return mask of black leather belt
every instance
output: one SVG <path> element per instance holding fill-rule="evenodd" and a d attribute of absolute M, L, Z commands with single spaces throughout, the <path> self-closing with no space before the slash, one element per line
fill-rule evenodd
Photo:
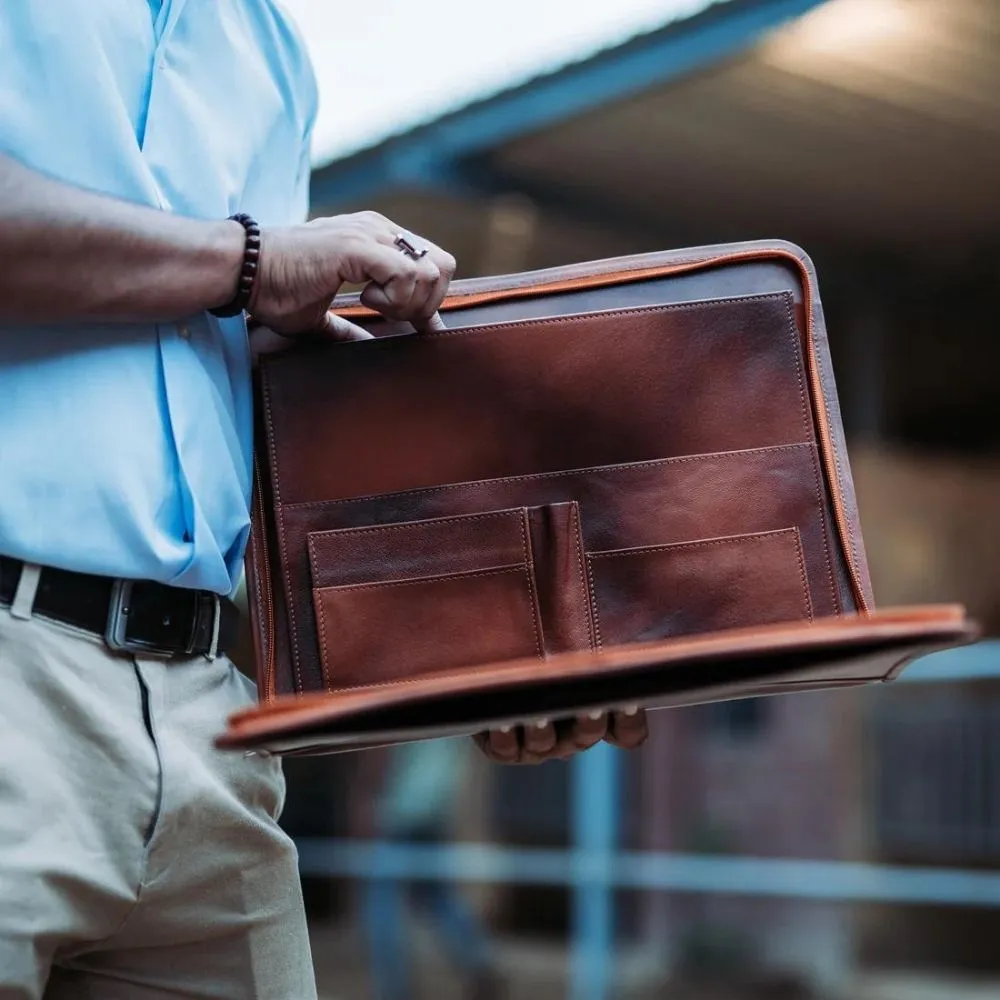
<path fill-rule="evenodd" d="M 156 582 L 121 580 L 42 567 L 31 613 L 96 634 L 113 650 L 141 655 L 172 656 L 213 655 L 231 647 L 239 627 L 239 611 L 231 602 L 212 593 L 168 586 Z M 12 606 L 24 565 L 21 561 L 0 556 L 0 606 Z"/>

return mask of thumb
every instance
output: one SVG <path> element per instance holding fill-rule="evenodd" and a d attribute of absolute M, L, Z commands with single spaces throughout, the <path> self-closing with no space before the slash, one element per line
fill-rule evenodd
<path fill-rule="evenodd" d="M 326 311 L 322 322 L 313 335 L 340 341 L 353 341 L 374 339 L 373 335 L 359 326 L 332 312 Z"/>

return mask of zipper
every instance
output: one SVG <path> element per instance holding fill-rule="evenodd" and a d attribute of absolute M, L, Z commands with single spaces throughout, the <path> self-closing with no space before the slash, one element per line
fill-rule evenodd
<path fill-rule="evenodd" d="M 258 458 L 254 456 L 253 464 L 254 476 L 254 489 L 251 524 L 251 544 L 254 555 L 252 572 L 255 591 L 258 598 L 263 600 L 265 620 L 265 638 L 267 646 L 266 654 L 261 660 L 262 665 L 259 680 L 263 701 L 272 701 L 276 695 L 275 672 L 275 632 L 270 564 L 263 512 L 262 478 Z"/>
<path fill-rule="evenodd" d="M 872 612 L 856 557 L 840 487 L 840 476 L 827 417 L 821 377 L 814 347 L 812 282 L 804 261 L 791 251 L 780 247 L 732 252 L 700 259 L 566 279 L 519 287 L 464 294 L 458 293 L 447 297 L 440 308 L 444 311 L 563 292 L 606 287 L 701 270 L 732 263 L 780 259 L 792 263 L 800 275 L 806 321 L 805 356 L 810 393 L 821 458 L 833 505 L 834 518 L 840 543 L 847 565 L 854 598 L 859 611 L 866 615 Z M 361 318 L 378 316 L 375 312 L 362 305 L 337 310 L 338 314 Z"/>

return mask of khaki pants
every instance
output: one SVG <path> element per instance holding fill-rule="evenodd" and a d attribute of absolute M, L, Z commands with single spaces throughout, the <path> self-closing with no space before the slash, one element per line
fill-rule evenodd
<path fill-rule="evenodd" d="M 225 658 L 166 661 L 113 655 L 95 638 L 34 618 L 25 621 L 0 607 L 0 1000 L 315 1000 L 315 992 L 294 846 L 276 823 L 285 791 L 278 759 L 218 751 L 211 745 L 229 713 L 253 699 L 252 685 Z"/>

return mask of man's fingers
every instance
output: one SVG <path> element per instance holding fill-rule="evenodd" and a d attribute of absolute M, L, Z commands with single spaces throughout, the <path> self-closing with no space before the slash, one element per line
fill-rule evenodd
<path fill-rule="evenodd" d="M 374 280 L 367 285 L 362 295 L 362 302 L 388 318 L 396 320 L 425 320 L 437 310 L 447 288 L 436 265 L 428 258 L 414 260 L 397 252 L 387 269 L 391 271 L 390 276 L 384 281 Z M 393 251 L 378 247 L 375 252 L 393 254 Z"/>
<path fill-rule="evenodd" d="M 418 283 L 420 264 L 399 255 L 399 261 L 395 265 L 387 280 L 381 282 L 373 281 L 366 286 L 361 297 L 362 303 L 390 319 L 401 320 L 411 317 L 418 306 Z"/>
<path fill-rule="evenodd" d="M 609 722 L 607 713 L 599 710 L 581 714 L 573 718 L 557 721 L 558 741 L 552 756 L 565 760 L 596 745 L 607 736 Z"/>
<path fill-rule="evenodd" d="M 558 738 L 556 728 L 548 719 L 543 719 L 524 725 L 523 730 L 523 742 L 526 761 L 537 761 L 549 757 L 556 748 Z"/>
<path fill-rule="evenodd" d="M 420 261 L 416 286 L 411 304 L 411 311 L 410 318 L 415 323 L 425 320 L 436 312 L 442 301 L 447 289 L 447 282 L 443 280 L 441 273 L 435 263 L 429 256 Z"/>
<path fill-rule="evenodd" d="M 629 708 L 622 712 L 614 712 L 610 719 L 609 732 L 607 738 L 608 742 L 623 749 L 634 749 L 644 743 L 648 735 L 648 725 L 645 711 L 637 706 Z"/>
<path fill-rule="evenodd" d="M 323 325 L 316 331 L 316 335 L 339 341 L 353 341 L 374 339 L 372 334 L 337 314 L 327 311 L 324 315 Z"/>
<path fill-rule="evenodd" d="M 389 246 L 396 252 L 404 256 L 408 256 L 403 249 L 395 242 L 401 237 L 408 241 L 418 251 L 427 250 L 426 255 L 421 259 L 433 262 L 447 286 L 455 275 L 457 268 L 455 257 L 430 240 L 420 235 L 409 232 L 378 213 L 368 213 L 373 221 L 374 230 L 377 240 L 384 245 Z"/>
<path fill-rule="evenodd" d="M 501 763 L 517 763 L 520 757 L 521 751 L 518 733 L 515 727 L 505 726 L 500 729 L 481 734 L 475 738 L 482 751 L 491 759 Z"/>
<path fill-rule="evenodd" d="M 606 713 L 596 711 L 578 717 L 572 728 L 572 742 L 575 749 L 580 750 L 588 749 L 604 739 L 608 735 L 609 720 Z"/>
<path fill-rule="evenodd" d="M 380 216 L 374 216 L 375 240 L 368 246 L 364 255 L 363 269 L 370 282 L 362 293 L 362 303 L 391 319 L 412 321 L 420 329 L 426 329 L 424 324 L 439 308 L 445 297 L 456 268 L 454 256 L 422 238 L 405 233 Z M 393 244 L 401 232 L 419 248 L 428 250 L 425 255 L 416 259 Z"/>
<path fill-rule="evenodd" d="M 489 758 L 499 763 L 520 764 L 535 764 L 554 759 L 565 760 L 592 747 L 603 740 L 623 749 L 632 750 L 644 743 L 648 735 L 646 712 L 637 706 L 610 714 L 599 711 L 582 714 L 571 720 L 565 720 L 555 725 L 545 718 L 519 726 L 505 726 L 477 736 L 475 741 Z"/>
<path fill-rule="evenodd" d="M 434 312 L 431 316 L 425 319 L 413 319 L 412 323 L 417 332 L 422 333 L 429 333 L 446 331 L 447 327 L 442 318 L 438 312 Z"/>
<path fill-rule="evenodd" d="M 373 240 L 367 242 L 359 249 L 357 259 L 360 265 L 362 284 L 366 279 L 368 283 L 362 297 L 365 304 L 377 309 L 375 303 L 366 300 L 366 296 L 379 295 L 386 296 L 388 287 L 394 282 L 398 283 L 401 278 L 411 279 L 415 286 L 419 262 L 410 258 L 393 247 L 384 245 Z"/>
<path fill-rule="evenodd" d="M 356 339 L 357 333 L 347 333 L 344 325 L 320 319 L 318 304 L 330 302 L 344 284 L 363 286 L 362 303 L 391 320 L 413 322 L 422 329 L 435 329 L 431 318 L 440 308 L 456 268 L 454 257 L 424 238 L 407 232 L 376 212 L 362 212 L 353 214 L 314 219 L 304 225 L 267 229 L 262 238 L 261 279 L 256 283 L 252 311 L 256 319 L 279 333 L 293 335 L 311 332 L 318 325 L 326 335 Z M 325 263 L 317 275 L 315 266 L 302 267 L 303 260 L 320 260 Z"/>
<path fill-rule="evenodd" d="M 440 308 L 446 296 L 455 272 L 456 264 L 455 259 L 449 254 L 433 245 L 426 260 L 430 262 L 429 275 L 433 280 L 429 281 L 424 289 L 425 294 L 422 302 L 414 318 L 414 322 L 433 316 Z"/>
<path fill-rule="evenodd" d="M 489 758 L 499 763 L 522 764 L 538 763 L 557 756 L 557 729 L 550 721 L 543 719 L 521 726 L 504 726 L 476 737 L 476 742 Z"/>

